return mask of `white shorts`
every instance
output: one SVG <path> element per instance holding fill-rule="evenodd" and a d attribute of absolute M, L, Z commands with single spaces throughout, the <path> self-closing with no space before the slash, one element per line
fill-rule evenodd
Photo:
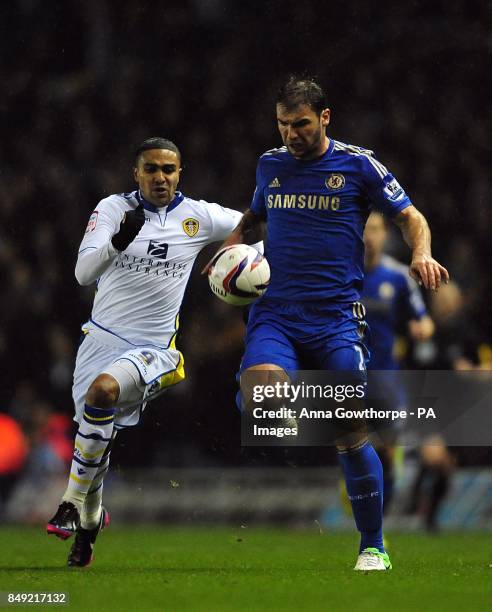
<path fill-rule="evenodd" d="M 152 400 L 163 392 L 169 387 L 185 379 L 183 354 L 174 348 L 160 349 L 145 346 L 128 349 L 129 344 L 124 344 L 118 339 L 114 339 L 108 334 L 95 333 L 91 330 L 85 337 L 78 350 L 75 365 L 73 386 L 72 390 L 75 408 L 74 420 L 80 422 L 83 414 L 86 394 L 90 385 L 98 376 L 117 362 L 127 361 L 133 364 L 140 374 L 141 392 L 135 400 L 117 403 L 115 417 L 115 427 L 119 429 L 137 425 L 148 401 Z"/>

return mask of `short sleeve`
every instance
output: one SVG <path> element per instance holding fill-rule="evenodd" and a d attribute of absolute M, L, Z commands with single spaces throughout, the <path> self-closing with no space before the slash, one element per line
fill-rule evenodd
<path fill-rule="evenodd" d="M 362 156 L 363 166 L 364 181 L 367 192 L 367 196 L 375 209 L 388 216 L 393 217 L 412 204 L 409 198 L 397 180 L 386 167 L 377 160 L 371 156 Z"/>
<path fill-rule="evenodd" d="M 209 242 L 224 241 L 238 224 L 242 217 L 242 213 L 236 210 L 223 207 L 215 203 L 206 203 L 207 208 L 211 221 L 211 232 Z"/>
<path fill-rule="evenodd" d="M 266 210 L 264 194 L 264 183 L 265 183 L 262 170 L 262 160 L 260 159 L 257 166 L 256 173 L 256 186 L 252 201 L 250 208 L 254 214 L 263 219 L 266 218 Z"/>

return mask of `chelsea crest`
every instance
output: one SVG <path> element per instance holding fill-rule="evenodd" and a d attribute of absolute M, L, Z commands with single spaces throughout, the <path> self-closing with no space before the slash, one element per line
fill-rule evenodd
<path fill-rule="evenodd" d="M 343 175 L 339 173 L 331 173 L 325 180 L 325 184 L 328 189 L 332 191 L 338 191 L 342 189 L 345 185 L 345 179 Z"/>

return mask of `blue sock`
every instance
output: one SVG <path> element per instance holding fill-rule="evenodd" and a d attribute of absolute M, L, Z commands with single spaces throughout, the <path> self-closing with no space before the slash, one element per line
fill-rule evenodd
<path fill-rule="evenodd" d="M 383 493 L 383 472 L 381 462 L 376 452 L 370 443 L 366 442 L 362 447 L 343 452 L 339 452 L 338 456 L 344 472 L 346 486 L 357 528 L 361 534 L 360 551 L 369 547 L 377 548 L 380 552 L 384 552 L 382 528 Z"/>

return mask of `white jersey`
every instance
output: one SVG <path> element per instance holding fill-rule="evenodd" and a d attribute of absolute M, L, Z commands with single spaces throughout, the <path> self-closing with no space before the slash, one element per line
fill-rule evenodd
<path fill-rule="evenodd" d="M 193 200 L 177 192 L 172 202 L 167 207 L 157 208 L 142 199 L 138 191 L 125 194 L 112 195 L 102 200 L 91 215 L 84 237 L 80 246 L 76 268 L 76 277 L 80 284 L 85 285 L 97 281 L 97 291 L 90 320 L 82 327 L 96 334 L 103 330 L 133 345 L 169 348 L 177 331 L 179 311 L 193 264 L 200 251 L 210 243 L 224 240 L 241 220 L 242 213 L 216 204 Z M 120 252 L 111 245 L 111 238 L 118 231 L 125 212 L 136 208 L 141 200 L 144 204 L 146 222 L 138 235 L 125 251 Z"/>

